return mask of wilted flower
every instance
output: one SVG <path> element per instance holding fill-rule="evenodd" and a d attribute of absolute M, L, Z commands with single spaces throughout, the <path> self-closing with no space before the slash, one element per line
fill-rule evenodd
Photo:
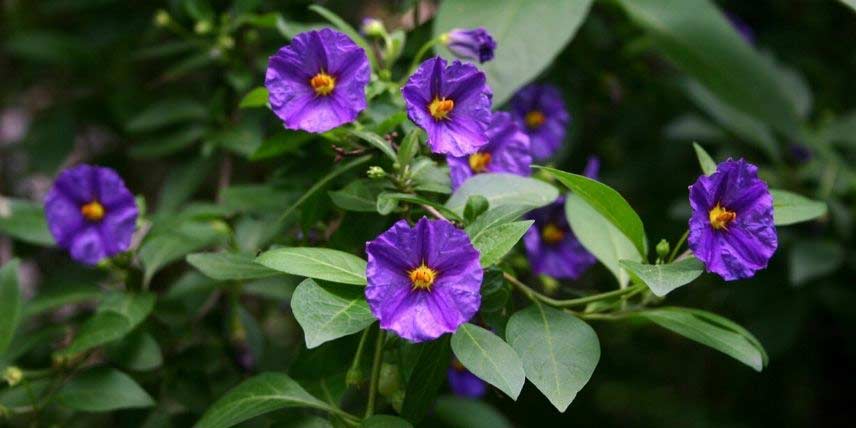
<path fill-rule="evenodd" d="M 115 255 L 128 249 L 135 229 L 138 212 L 135 199 L 115 170 L 107 168 L 87 165 L 81 165 L 62 172 L 56 180 L 45 198 L 45 214 L 50 231 L 59 246 L 69 251 L 72 258 L 81 263 L 93 265 L 105 258 Z"/>
<path fill-rule="evenodd" d="M 443 35 L 441 40 L 454 55 L 461 59 L 483 63 L 493 59 L 496 47 L 496 43 L 489 33 L 482 27 L 471 29 L 464 29 L 456 28 Z"/>
<path fill-rule="evenodd" d="M 459 157 L 447 156 L 447 160 L 450 170 L 452 188 L 456 189 L 467 179 L 473 175 L 485 172 L 504 172 L 524 176 L 531 175 L 531 157 L 529 153 L 529 137 L 521 131 L 508 113 L 502 112 L 497 112 L 492 115 L 491 123 L 487 130 L 489 143 L 471 155 Z"/>
<path fill-rule="evenodd" d="M 458 326 L 468 321 L 477 311 L 481 304 L 480 287 L 484 271 L 479 263 L 480 253 L 473 247 L 467 234 L 450 223 L 442 220 L 429 220 L 423 217 L 412 228 L 403 219 L 366 245 L 368 260 L 366 273 L 368 281 L 365 293 L 370 309 L 379 320 L 381 328 L 394 331 L 401 337 L 412 342 L 419 342 L 435 339 L 445 333 L 454 332 Z"/>
<path fill-rule="evenodd" d="M 272 109 L 283 122 L 286 128 L 321 133 L 354 120 L 360 112 L 366 108 L 365 88 L 370 78 L 370 67 L 365 51 L 344 34 L 327 28 L 301 33 L 294 38 L 291 44 L 282 48 L 270 58 L 265 80 L 265 85 L 269 92 L 269 101 Z"/>
<path fill-rule="evenodd" d="M 773 200 L 766 183 L 757 177 L 757 167 L 741 159 L 736 161 L 730 159 L 719 164 L 715 172 L 709 176 L 701 176 L 689 189 L 689 198 L 693 213 L 689 221 L 689 246 L 697 258 L 704 263 L 708 271 L 716 273 L 726 280 L 732 280 L 751 277 L 758 270 L 765 268 L 777 247 L 777 237 L 773 214 Z"/>
<path fill-rule="evenodd" d="M 596 262 L 595 257 L 588 252 L 578 240 L 569 226 L 565 212 L 565 197 L 559 197 L 556 201 L 545 207 L 532 211 L 527 217 L 535 220 L 534 227 L 530 228 L 524 237 L 524 243 L 533 272 L 563 279 L 577 279 Z M 599 160 L 595 157 L 590 157 L 583 173 L 589 177 L 594 179 L 598 176 Z"/>
<path fill-rule="evenodd" d="M 450 388 L 454 394 L 462 397 L 473 398 L 478 398 L 484 396 L 487 390 L 486 383 L 465 368 L 457 359 L 453 359 L 452 363 L 447 373 L 447 377 Z"/>
<path fill-rule="evenodd" d="M 427 132 L 429 144 L 433 152 L 455 156 L 463 156 L 473 153 L 488 143 L 486 130 L 490 122 L 492 91 L 486 83 L 486 76 L 473 65 L 456 61 L 447 67 L 444 59 L 437 57 L 424 61 L 401 90 L 407 106 L 408 118 Z"/>
<path fill-rule="evenodd" d="M 530 84 L 517 92 L 511 101 L 512 114 L 514 118 L 530 138 L 530 146 L 533 159 L 538 160 L 546 159 L 556 152 L 561 145 L 565 137 L 567 127 L 570 121 L 570 116 L 560 93 L 555 86 L 543 84 Z"/>

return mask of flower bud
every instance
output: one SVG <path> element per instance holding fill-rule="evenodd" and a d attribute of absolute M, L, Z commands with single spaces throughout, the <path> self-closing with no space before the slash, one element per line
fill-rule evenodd
<path fill-rule="evenodd" d="M 447 33 L 441 36 L 441 42 L 457 57 L 463 59 L 483 63 L 493 59 L 496 47 L 496 43 L 489 33 L 482 27 L 472 29 L 454 29 Z"/>
<path fill-rule="evenodd" d="M 378 166 L 370 166 L 367 172 L 367 176 L 372 179 L 380 179 L 385 177 L 386 173 L 382 167 Z"/>
<path fill-rule="evenodd" d="M 359 367 L 352 367 L 347 371 L 345 380 L 347 386 L 352 387 L 360 385 L 364 379 L 364 375 L 362 371 Z"/>
<path fill-rule="evenodd" d="M 168 12 L 162 9 L 156 11 L 153 19 L 155 26 L 160 27 L 166 27 L 171 21 L 171 17 Z"/>
<path fill-rule="evenodd" d="M 378 390 L 383 397 L 390 397 L 392 396 L 401 389 L 401 381 L 398 367 L 395 365 L 384 363 L 381 367 L 378 385 Z"/>
<path fill-rule="evenodd" d="M 662 240 L 656 245 L 656 251 L 659 258 L 664 260 L 668 257 L 670 250 L 670 245 L 668 241 L 664 239 L 660 239 Z"/>
<path fill-rule="evenodd" d="M 24 375 L 21 369 L 15 366 L 9 366 L 4 370 L 3 374 L 3 378 L 8 384 L 11 387 L 15 386 L 23 380 Z"/>
<path fill-rule="evenodd" d="M 371 17 L 363 19 L 360 28 L 360 32 L 368 37 L 372 37 L 383 38 L 387 34 L 387 30 L 381 20 Z"/>
<path fill-rule="evenodd" d="M 211 31 L 212 27 L 211 23 L 208 21 L 197 21 L 194 27 L 194 31 L 198 34 L 206 34 Z"/>

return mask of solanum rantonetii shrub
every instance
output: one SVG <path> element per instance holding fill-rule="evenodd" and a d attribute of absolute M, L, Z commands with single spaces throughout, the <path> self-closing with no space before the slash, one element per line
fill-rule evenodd
<path fill-rule="evenodd" d="M 582 175 L 556 169 L 550 161 L 564 146 L 573 123 L 560 88 L 536 76 L 551 55 L 523 65 L 534 69 L 507 77 L 490 68 L 504 41 L 483 27 L 441 29 L 404 62 L 405 32 L 389 32 L 380 20 L 366 18 L 358 32 L 326 8 L 311 7 L 330 23 L 287 35 L 290 40 L 269 55 L 263 80 L 252 90 L 242 85 L 236 109 L 261 111 L 278 126 L 246 156 L 253 161 L 289 154 L 310 143 L 330 147 L 319 178 L 279 204 L 278 176 L 263 177 L 257 187 L 221 189 L 216 202 L 147 211 L 145 201 L 111 168 L 80 163 L 58 173 L 40 208 L 21 201 L 1 201 L 11 220 L 0 224 L 15 239 L 64 249 L 72 260 L 101 273 L 102 288 L 23 303 L 18 284 L 19 260 L 8 261 L 0 271 L 0 364 L 7 387 L 0 395 L 0 414 L 18 424 L 56 407 L 91 413 L 151 407 L 146 427 L 173 413 L 185 413 L 201 428 L 234 426 L 251 420 L 276 422 L 304 420 L 319 426 L 407 427 L 420 423 L 433 409 L 444 383 L 458 396 L 478 399 L 494 389 L 516 401 L 527 379 L 561 413 L 567 409 L 595 372 L 602 352 L 596 323 L 650 323 L 723 353 L 761 372 L 769 361 L 763 346 L 749 331 L 727 319 L 702 309 L 668 306 L 668 294 L 708 273 L 726 282 L 751 280 L 779 251 L 779 227 L 824 216 L 826 205 L 783 190 L 770 189 L 758 166 L 742 158 L 717 161 L 695 144 L 701 172 L 683 197 L 689 214 L 684 235 L 650 242 L 642 219 L 660 213 L 637 213 L 618 190 L 599 180 L 601 161 L 592 155 Z M 246 379 L 232 373 L 207 385 L 219 398 L 213 403 L 174 402 L 127 374 L 162 367 L 161 390 L 175 389 L 184 368 L 171 368 L 170 356 L 217 341 L 226 341 Z M 39 367 L 21 359 L 41 334 L 24 328 L 44 309 L 95 298 L 99 305 Z M 188 336 L 220 300 L 225 301 L 224 337 L 202 341 L 166 335 L 172 342 L 158 341 L 147 324 L 189 324 Z M 297 358 L 274 363 L 258 361 L 260 335 L 283 327 L 284 318 L 296 320 L 302 335 Z M 331 238 L 349 219 L 326 222 L 311 213 L 317 198 L 328 198 L 339 212 L 361 213 L 350 234 L 366 245 Z M 232 24 L 224 17 L 214 43 L 217 49 L 229 50 L 232 26 L 285 27 L 281 16 L 244 13 Z M 243 292 L 287 299 L 263 329 L 241 302 Z M 574 282 L 599 263 L 614 276 L 614 283 L 581 290 Z M 213 13 L 200 2 L 188 2 L 196 34 L 210 34 Z M 778 119 L 779 107 L 765 105 L 756 115 L 781 133 L 800 133 Z M 131 133 L 163 120 L 154 111 L 131 122 Z M 712 20 L 730 42 L 738 34 L 715 9 Z M 183 34 L 173 15 L 161 10 L 154 23 Z M 725 88 L 721 99 L 738 109 L 750 100 Z M 577 1 L 570 35 L 585 17 L 590 1 Z M 628 15 L 645 23 L 644 6 L 627 3 Z M 183 258 L 193 269 L 177 273 L 162 269 Z M 673 51 L 673 60 L 693 75 L 695 64 Z M 192 105 L 162 104 L 190 116 L 197 114 Z M 702 77 L 700 89 L 716 91 L 718 83 Z M 212 136 L 213 140 L 240 140 L 235 134 Z"/>

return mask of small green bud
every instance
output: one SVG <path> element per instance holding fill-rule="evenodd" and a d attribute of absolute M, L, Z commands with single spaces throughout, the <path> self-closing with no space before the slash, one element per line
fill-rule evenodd
<path fill-rule="evenodd" d="M 153 19 L 155 26 L 160 27 L 166 27 L 171 21 L 171 17 L 167 11 L 162 9 L 156 11 Z"/>
<path fill-rule="evenodd" d="M 234 39 L 230 36 L 226 35 L 224 35 L 218 38 L 218 44 L 221 48 L 225 50 L 229 50 L 233 48 L 235 45 Z"/>
<path fill-rule="evenodd" d="M 383 397 L 390 397 L 392 396 L 401 389 L 401 381 L 398 367 L 396 365 L 384 363 L 381 367 L 378 385 L 378 390 Z"/>
<path fill-rule="evenodd" d="M 208 21 L 197 21 L 194 27 L 194 31 L 198 34 L 203 35 L 201 34 L 206 34 L 211 31 L 212 27 L 212 24 Z"/>
<path fill-rule="evenodd" d="M 362 22 L 360 29 L 365 36 L 370 37 L 383 38 L 387 33 L 383 22 L 375 18 L 365 18 Z"/>
<path fill-rule="evenodd" d="M 23 380 L 24 375 L 21 369 L 14 366 L 10 366 L 5 369 L 3 373 L 3 377 L 10 387 L 15 386 Z"/>
<path fill-rule="evenodd" d="M 346 385 L 350 387 L 358 386 L 362 383 L 364 379 L 364 375 L 362 371 L 359 367 L 352 367 L 347 371 L 346 376 Z"/>
<path fill-rule="evenodd" d="M 660 239 L 662 240 L 656 245 L 656 252 L 659 258 L 664 260 L 668 257 L 670 250 L 670 245 L 668 241 L 664 239 Z"/>
<path fill-rule="evenodd" d="M 549 276 L 545 275 L 540 275 L 539 278 L 544 288 L 545 294 L 549 295 L 553 295 L 559 290 L 560 286 L 559 282 L 555 279 Z"/>
<path fill-rule="evenodd" d="M 367 172 L 367 176 L 372 179 L 380 179 L 385 177 L 386 173 L 382 167 L 378 166 L 370 166 Z"/>
<path fill-rule="evenodd" d="M 405 391 L 399 389 L 392 397 L 388 397 L 388 399 L 393 408 L 397 413 L 401 413 L 405 396 Z"/>

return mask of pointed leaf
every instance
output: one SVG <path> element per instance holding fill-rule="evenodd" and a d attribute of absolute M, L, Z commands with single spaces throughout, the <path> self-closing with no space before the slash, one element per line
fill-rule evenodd
<path fill-rule="evenodd" d="M 280 273 L 255 262 L 255 257 L 249 254 L 221 252 L 223 253 L 201 253 L 189 254 L 186 258 L 187 262 L 194 267 L 210 278 L 223 281 L 230 280 L 243 280 L 263 278 L 279 275 Z"/>
<path fill-rule="evenodd" d="M 134 381 L 130 376 L 112 368 L 96 368 L 83 373 L 73 378 L 58 392 L 56 398 L 59 403 L 74 410 L 89 412 L 108 412 L 122 409 L 152 407 L 155 403 L 151 396 Z"/>
<path fill-rule="evenodd" d="M 451 342 L 452 349 L 456 356 L 463 366 L 478 377 L 503 391 L 515 401 L 520 393 L 525 382 L 525 375 L 522 363 L 517 353 L 508 344 L 488 330 L 468 323 L 460 326 L 452 337 Z"/>
<path fill-rule="evenodd" d="M 775 224 L 778 226 L 789 225 L 812 220 L 824 216 L 827 212 L 827 208 L 826 203 L 812 200 L 795 193 L 777 189 L 771 189 L 770 191 L 773 197 L 774 214 Z"/>
<path fill-rule="evenodd" d="M 472 239 L 472 244 L 480 253 L 480 262 L 483 267 L 488 267 L 500 261 L 516 244 L 530 228 L 534 222 L 533 220 L 526 220 L 496 225 L 480 232 L 477 239 Z"/>
<path fill-rule="evenodd" d="M 662 297 L 674 290 L 693 281 L 703 273 L 705 268 L 701 261 L 692 256 L 672 263 L 657 265 L 643 264 L 635 261 L 627 260 L 620 260 L 620 264 L 632 274 L 649 287 L 655 295 Z"/>
<path fill-rule="evenodd" d="M 286 247 L 267 251 L 257 258 L 256 262 L 271 269 L 289 274 L 347 284 L 366 285 L 366 261 L 356 256 L 342 251 L 323 248 L 295 247 Z"/>
<path fill-rule="evenodd" d="M 0 268 L 0 356 L 4 353 L 14 337 L 20 319 L 22 308 L 22 302 L 18 280 L 19 260 L 13 259 Z"/>
<path fill-rule="evenodd" d="M 307 348 L 312 349 L 326 342 L 361 331 L 376 320 L 369 308 L 362 292 L 352 293 L 347 297 L 342 297 L 323 288 L 311 279 L 306 279 L 295 289 L 291 301 L 292 310 L 297 321 L 303 329 Z"/>
<path fill-rule="evenodd" d="M 693 146 L 701 168 L 704 174 L 709 176 L 715 172 L 717 168 L 717 164 L 712 158 L 699 144 L 694 142 Z"/>
<path fill-rule="evenodd" d="M 487 199 L 491 208 L 496 208 L 507 205 L 523 206 L 532 209 L 544 206 L 554 201 L 559 195 L 555 187 L 549 184 L 532 178 L 502 173 L 488 173 L 476 175 L 465 181 L 463 185 L 457 189 L 447 202 L 446 207 L 460 215 L 462 215 L 468 199 L 471 195 L 481 195 Z"/>

